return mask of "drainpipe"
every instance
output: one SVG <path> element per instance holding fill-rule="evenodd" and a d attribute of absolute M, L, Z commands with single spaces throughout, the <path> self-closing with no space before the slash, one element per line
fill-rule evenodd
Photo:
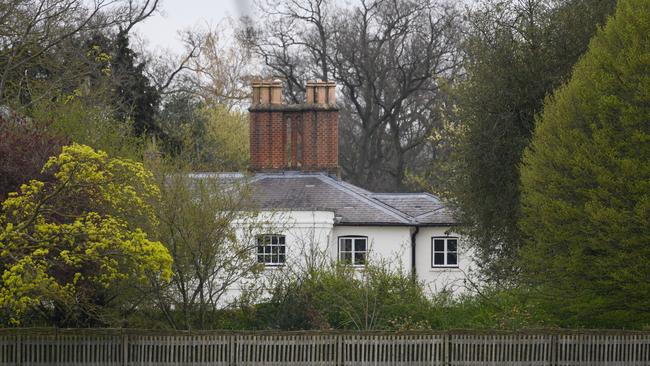
<path fill-rule="evenodd" d="M 418 226 L 414 226 L 414 230 L 411 235 L 411 273 L 413 282 L 417 281 L 416 270 L 416 237 L 419 231 L 420 227 Z"/>

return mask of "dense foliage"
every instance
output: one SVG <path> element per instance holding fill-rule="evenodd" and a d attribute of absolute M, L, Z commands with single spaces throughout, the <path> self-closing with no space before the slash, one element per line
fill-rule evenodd
<path fill-rule="evenodd" d="M 18 323 L 27 315 L 44 317 L 49 324 L 82 326 L 112 324 L 108 311 L 115 307 L 120 311 L 127 311 L 134 303 L 125 303 L 125 294 L 146 286 L 152 278 L 170 279 L 171 273 L 171 257 L 161 242 L 151 241 L 145 231 L 156 225 L 151 203 L 160 194 L 150 175 L 139 162 L 109 158 L 106 154 L 83 145 L 74 144 L 63 148 L 62 153 L 49 159 L 42 169 L 54 176 L 51 182 L 32 180 L 3 202 L 0 217 L 0 308 L 4 322 Z"/>
<path fill-rule="evenodd" d="M 163 133 L 166 138 L 162 143 L 162 150 L 177 160 L 182 161 L 195 171 L 244 171 L 248 168 L 249 154 L 249 136 L 248 115 L 239 110 L 227 108 L 221 104 L 212 105 L 206 104 L 189 95 L 179 94 L 169 98 L 163 107 L 159 115 L 158 122 Z"/>
<path fill-rule="evenodd" d="M 570 82 L 556 91 L 546 102 L 544 112 L 538 123 L 530 148 L 526 151 L 522 173 L 523 216 L 521 226 L 528 239 L 522 264 L 529 285 L 538 290 L 546 301 L 562 314 L 562 325 L 625 327 L 650 324 L 650 312 L 647 305 L 650 301 L 650 183 L 650 58 L 650 5 L 647 1 L 621 0 L 615 15 L 591 42 L 588 52 L 576 65 Z"/>
<path fill-rule="evenodd" d="M 0 112 L 0 203 L 4 200 L 10 192 L 17 191 L 22 184 L 26 183 L 31 179 L 45 180 L 47 178 L 41 171 L 42 167 L 50 156 L 58 154 L 61 148 L 67 141 L 66 137 L 51 130 L 47 124 L 26 119 L 6 110 Z"/>
<path fill-rule="evenodd" d="M 268 327 L 282 329 L 353 329 L 358 330 L 420 328 L 429 328 L 431 319 L 429 315 L 430 307 L 421 284 L 413 281 L 409 275 L 386 265 L 369 264 L 362 273 L 349 266 L 331 264 L 321 268 L 311 270 L 297 277 L 287 279 L 276 284 L 272 291 L 272 298 L 269 304 L 262 308 L 268 320 Z"/>
<path fill-rule="evenodd" d="M 464 43 L 466 79 L 457 86 L 457 99 L 458 113 L 451 116 L 457 126 L 456 138 L 446 176 L 440 177 L 436 188 L 445 191 L 445 196 L 456 206 L 459 220 L 465 224 L 464 229 L 475 245 L 478 262 L 486 279 L 499 283 L 516 281 L 516 259 L 522 236 L 516 223 L 520 216 L 519 187 L 519 167 L 523 150 L 527 146 L 535 125 L 535 115 L 542 110 L 544 97 L 568 77 L 573 65 L 585 50 L 591 36 L 613 8 L 615 1 L 609 0 L 590 1 L 576 0 L 553 1 L 536 0 L 532 1 L 483 1 L 469 15 L 469 34 Z"/>
<path fill-rule="evenodd" d="M 485 287 L 480 294 L 470 293 L 455 296 L 447 292 L 431 294 L 427 292 L 423 285 L 413 281 L 409 274 L 404 273 L 384 263 L 368 265 L 362 274 L 349 267 L 331 264 L 322 265 L 297 277 L 285 278 L 270 289 L 270 300 L 255 304 L 241 303 L 235 308 L 222 310 L 216 314 L 212 326 L 218 329 L 320 330 L 327 329 L 364 330 L 392 330 L 396 331 L 437 329 L 513 329 L 551 327 L 559 325 L 558 320 L 526 291 L 505 291 Z"/>

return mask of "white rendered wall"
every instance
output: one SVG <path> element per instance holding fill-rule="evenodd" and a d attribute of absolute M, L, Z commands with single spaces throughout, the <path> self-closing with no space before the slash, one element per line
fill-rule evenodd
<path fill-rule="evenodd" d="M 271 234 L 285 235 L 286 251 L 286 262 L 284 266 L 267 266 L 261 275 L 253 280 L 241 280 L 235 285 L 229 288 L 223 299 L 226 304 L 240 296 L 243 289 L 250 287 L 252 281 L 262 288 L 262 298 L 266 297 L 268 293 L 265 289 L 270 285 L 274 277 L 287 276 L 294 272 L 298 272 L 309 264 L 308 261 L 321 260 L 325 257 L 331 258 L 330 253 L 331 242 L 334 219 L 334 213 L 329 211 L 261 211 L 252 221 L 244 220 L 234 223 L 240 227 L 238 234 L 239 238 L 246 237 L 250 240 L 258 235 Z M 251 256 L 256 258 L 256 253 L 253 249 Z M 254 232 L 249 232 L 249 227 L 254 227 Z"/>
<path fill-rule="evenodd" d="M 416 271 L 418 279 L 426 284 L 427 290 L 433 293 L 445 290 L 450 290 L 455 294 L 462 293 L 469 284 L 466 281 L 466 277 L 472 267 L 472 252 L 465 241 L 448 227 L 421 227 L 416 237 Z M 458 237 L 458 268 L 448 268 L 434 267 L 432 261 L 432 237 Z"/>
<path fill-rule="evenodd" d="M 256 218 L 257 222 L 273 222 L 268 230 L 261 229 L 258 234 L 285 234 L 287 262 L 284 267 L 267 267 L 261 277 L 255 280 L 264 285 L 275 276 L 282 276 L 292 272 L 300 272 L 300 267 L 308 266 L 308 261 L 320 256 L 319 260 L 338 260 L 338 238 L 342 236 L 366 236 L 368 240 L 368 258 L 370 262 L 386 262 L 394 269 L 400 269 L 407 273 L 411 273 L 411 235 L 416 228 L 407 226 L 334 226 L 334 212 L 324 211 L 289 211 L 285 212 L 263 212 Z M 421 227 L 416 237 L 416 272 L 418 280 L 423 282 L 428 293 L 434 293 L 444 290 L 450 290 L 454 293 L 462 293 L 466 288 L 465 278 L 471 267 L 471 252 L 460 236 L 451 232 L 449 227 Z M 432 266 L 432 237 L 458 237 L 458 268 L 436 268 Z M 241 286 L 234 286 L 227 296 L 228 299 L 233 299 L 241 293 Z"/>
<path fill-rule="evenodd" d="M 334 245 L 332 245 L 331 252 L 332 258 L 338 258 L 338 237 L 345 236 L 367 236 L 368 240 L 368 261 L 375 262 L 385 261 L 396 269 L 399 268 L 410 274 L 411 267 L 410 258 L 410 227 L 400 226 L 334 226 L 333 233 Z"/>

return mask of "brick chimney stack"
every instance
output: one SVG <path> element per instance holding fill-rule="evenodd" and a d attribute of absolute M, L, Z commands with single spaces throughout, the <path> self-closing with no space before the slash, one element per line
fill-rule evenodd
<path fill-rule="evenodd" d="M 338 156 L 338 109 L 336 105 L 336 87 L 333 82 L 315 81 L 308 81 L 306 85 L 306 102 L 299 104 L 284 104 L 282 97 L 282 82 L 278 80 L 264 80 L 252 82 L 252 101 L 250 110 L 250 138 L 251 170 L 256 171 L 271 171 L 298 170 L 308 172 L 326 172 L 339 175 Z"/>

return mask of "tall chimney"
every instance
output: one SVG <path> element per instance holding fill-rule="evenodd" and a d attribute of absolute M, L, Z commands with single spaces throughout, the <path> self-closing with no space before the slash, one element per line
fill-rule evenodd
<path fill-rule="evenodd" d="M 321 171 L 339 175 L 338 156 L 338 110 L 336 106 L 336 87 L 334 83 L 317 80 L 306 82 L 306 103 L 286 105 L 282 100 L 282 82 L 278 80 L 259 80 L 252 83 L 252 98 L 250 110 L 250 136 L 251 170 L 256 171 L 271 171 L 296 170 L 314 172 Z"/>

